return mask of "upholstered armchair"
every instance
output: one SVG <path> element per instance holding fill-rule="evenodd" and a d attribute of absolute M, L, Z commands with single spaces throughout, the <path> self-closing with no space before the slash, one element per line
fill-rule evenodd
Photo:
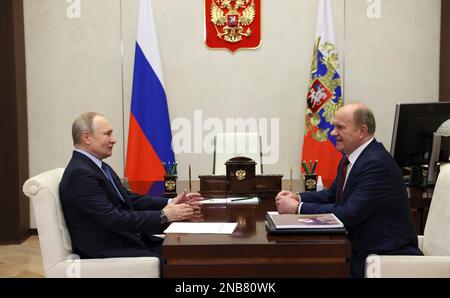
<path fill-rule="evenodd" d="M 442 166 L 435 186 L 433 195 L 423 236 L 418 236 L 419 247 L 425 256 L 388 256 L 370 255 L 366 260 L 366 277 L 450 277 L 450 163 Z"/>
<path fill-rule="evenodd" d="M 108 258 L 102 259 L 79 259 L 78 256 L 72 254 L 72 249 L 70 237 L 65 222 L 60 202 L 58 187 L 64 171 L 64 168 L 57 168 L 43 173 L 31 178 L 24 183 L 23 188 L 24 193 L 31 199 L 34 211 L 38 233 L 45 274 L 46 277 L 159 277 L 159 259 L 155 257 Z"/>

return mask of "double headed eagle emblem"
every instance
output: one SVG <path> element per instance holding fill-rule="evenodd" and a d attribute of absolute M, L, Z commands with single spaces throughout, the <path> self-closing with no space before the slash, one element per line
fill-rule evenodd
<path fill-rule="evenodd" d="M 242 40 L 242 36 L 248 37 L 253 33 L 248 25 L 251 25 L 255 18 L 256 13 L 255 8 L 254 0 L 212 0 L 210 11 L 211 17 L 211 21 L 214 25 L 217 35 L 217 37 L 231 43 L 235 43 Z"/>
<path fill-rule="evenodd" d="M 311 133 L 312 138 L 317 141 L 322 142 L 327 141 L 330 131 L 329 126 L 333 124 L 336 111 L 343 105 L 343 101 L 340 87 L 341 81 L 338 71 L 339 66 L 337 52 L 335 45 L 328 42 L 323 42 L 319 36 L 315 43 L 311 68 L 311 72 L 309 89 L 307 94 L 306 125 L 305 135 Z"/>

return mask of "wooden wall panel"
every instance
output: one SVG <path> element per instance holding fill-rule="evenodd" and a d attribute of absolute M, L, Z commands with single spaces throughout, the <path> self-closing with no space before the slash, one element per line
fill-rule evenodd
<path fill-rule="evenodd" d="M 450 1 L 446 0 L 442 0 L 441 5 L 441 36 L 440 59 L 440 88 L 439 97 L 440 101 L 450 101 Z"/>
<path fill-rule="evenodd" d="M 25 60 L 24 35 L 23 2 L 15 0 L 1 0 L 0 5 L 0 127 L 1 144 L 0 151 L 0 243 L 21 243 L 29 233 L 29 202 L 22 192 L 22 185 L 28 177 L 28 144 L 27 121 L 26 75 Z"/>

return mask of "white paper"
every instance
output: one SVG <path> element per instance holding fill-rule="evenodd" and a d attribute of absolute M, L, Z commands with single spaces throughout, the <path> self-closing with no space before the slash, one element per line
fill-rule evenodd
<path fill-rule="evenodd" d="M 232 234 L 237 226 L 237 222 L 233 223 L 224 223 L 204 222 L 200 223 L 186 222 L 176 222 L 171 224 L 163 233 L 181 233 L 204 234 Z"/>
<path fill-rule="evenodd" d="M 257 197 L 229 197 L 227 198 L 216 198 L 206 199 L 201 201 L 201 204 L 207 205 L 212 204 L 223 204 L 244 205 L 255 205 L 259 204 L 259 198 Z"/>
<path fill-rule="evenodd" d="M 201 204 L 225 204 L 227 203 L 227 199 L 225 198 L 212 198 L 210 199 L 206 199 L 201 201 Z"/>
<path fill-rule="evenodd" d="M 257 197 L 229 197 L 231 198 L 227 198 L 227 204 L 240 205 L 255 205 L 259 204 L 259 198 Z"/>

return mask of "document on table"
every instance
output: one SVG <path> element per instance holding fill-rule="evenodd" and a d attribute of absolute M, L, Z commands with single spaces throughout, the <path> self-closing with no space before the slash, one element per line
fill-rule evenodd
<path fill-rule="evenodd" d="M 259 198 L 257 197 L 231 197 L 227 198 L 227 204 L 240 205 L 258 205 L 259 203 Z"/>
<path fill-rule="evenodd" d="M 221 198 L 216 198 L 206 199 L 202 201 L 201 200 L 201 204 L 224 204 L 243 205 L 255 205 L 259 204 L 259 198 L 257 197 L 235 197 Z"/>
<path fill-rule="evenodd" d="M 203 222 L 199 223 L 193 222 L 176 222 L 171 224 L 163 233 L 182 233 L 205 234 L 232 234 L 237 226 L 237 222 L 233 223 L 215 222 Z"/>
<path fill-rule="evenodd" d="M 209 199 L 205 199 L 199 202 L 202 204 L 226 204 L 227 202 L 227 198 L 213 198 Z"/>

